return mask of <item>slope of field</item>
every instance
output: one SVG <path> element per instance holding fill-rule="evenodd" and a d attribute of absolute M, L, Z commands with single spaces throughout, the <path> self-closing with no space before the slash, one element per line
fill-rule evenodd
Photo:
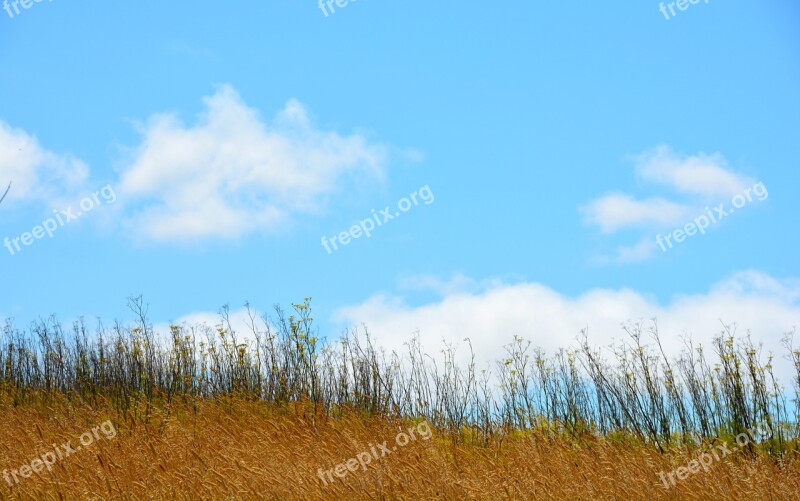
<path fill-rule="evenodd" d="M 675 450 L 665 454 L 631 441 L 587 437 L 581 440 L 538 433 L 516 434 L 481 445 L 463 439 L 456 441 L 423 422 L 401 422 L 346 413 L 340 418 L 309 419 L 308 409 L 277 408 L 265 403 L 223 399 L 192 404 L 176 404 L 161 408 L 137 405 L 121 418 L 108 406 L 77 406 L 51 399 L 16 405 L 7 399 L 0 403 L 0 467 L 15 471 L 69 442 L 73 451 L 29 476 L 0 481 L 0 496 L 4 499 L 435 499 L 715 499 L 798 499 L 800 495 L 800 468 L 797 461 L 779 462 L 732 447 L 729 455 L 667 488 L 657 474 L 685 466 L 700 453 Z"/>

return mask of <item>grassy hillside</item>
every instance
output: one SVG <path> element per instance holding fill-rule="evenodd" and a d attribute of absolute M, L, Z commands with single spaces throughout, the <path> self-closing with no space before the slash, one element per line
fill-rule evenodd
<path fill-rule="evenodd" d="M 43 321 L 22 332 L 7 322 L 0 347 L 0 495 L 15 499 L 736 499 L 800 499 L 797 405 L 800 377 L 785 386 L 774 377 L 771 364 L 750 341 L 722 331 L 708 355 L 702 346 L 671 359 L 662 352 L 656 327 L 629 326 L 630 342 L 605 355 L 585 342 L 548 356 L 516 336 L 493 370 L 479 371 L 474 363 L 460 364 L 452 347 L 445 347 L 438 359 L 423 352 L 418 339 L 410 341 L 407 353 L 384 353 L 364 333 L 333 340 L 323 339 L 313 326 L 308 299 L 287 316 L 279 309 L 265 332 L 234 333 L 224 311 L 218 327 L 172 326 L 166 339 L 153 332 L 139 300 L 130 304 L 139 315 L 139 325 L 103 327 L 92 333 L 79 321 L 69 332 L 56 322 Z M 800 374 L 800 355 L 788 336 L 785 345 Z"/>
<path fill-rule="evenodd" d="M 535 432 L 494 439 L 485 445 L 455 442 L 443 431 L 422 426 L 420 421 L 383 419 L 351 413 L 333 420 L 321 417 L 314 422 L 302 417 L 308 409 L 276 408 L 272 405 L 239 399 L 219 400 L 154 408 L 142 403 L 120 417 L 111 406 L 77 407 L 64 401 L 15 406 L 5 400 L 0 418 L 0 463 L 15 468 L 68 441 L 78 446 L 82 434 L 110 418 L 116 433 L 112 439 L 103 435 L 86 447 L 12 486 L 0 481 L 0 497 L 15 499 L 518 499 L 716 499 L 796 499 L 800 490 L 800 464 L 795 460 L 777 461 L 763 454 L 750 455 L 739 450 L 666 489 L 657 475 L 688 464 L 700 452 L 678 449 L 662 454 L 653 448 L 630 441 L 588 437 L 580 441 Z M 401 428 L 407 436 L 411 427 L 431 430 L 429 435 L 418 434 L 404 446 L 396 445 Z M 331 482 L 325 471 L 344 463 Z M 381 451 L 379 443 L 391 452 Z"/>

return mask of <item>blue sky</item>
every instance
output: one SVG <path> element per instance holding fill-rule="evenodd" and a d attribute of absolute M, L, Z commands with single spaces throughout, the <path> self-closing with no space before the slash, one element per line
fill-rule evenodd
<path fill-rule="evenodd" d="M 418 329 L 427 342 L 471 336 L 487 355 L 519 333 L 548 348 L 569 344 L 579 329 L 588 326 L 600 344 L 620 334 L 620 321 L 658 316 L 664 336 L 675 342 L 684 331 L 702 338 L 719 330 L 719 319 L 739 325 L 770 345 L 800 321 L 799 240 L 797 231 L 800 140 L 800 5 L 790 0 L 765 2 L 702 0 L 666 19 L 657 2 L 509 2 L 501 4 L 354 1 L 326 15 L 314 1 L 168 4 L 161 2 L 73 2 L 52 0 L 0 12 L 0 190 L 13 183 L 0 208 L 0 238 L 8 238 L 12 249 L 0 246 L 0 315 L 23 327 L 37 317 L 129 319 L 126 297 L 143 294 L 154 322 L 212 320 L 223 303 L 236 310 L 247 300 L 262 310 L 312 297 L 323 332 L 332 333 L 363 322 L 389 346 Z M 344 230 L 422 189 L 432 197 L 330 254 L 321 243 Z M 669 234 L 749 189 L 750 198 L 739 210 L 663 252 L 655 236 Z M 88 196 L 87 212 L 40 238 L 14 241 Z"/>

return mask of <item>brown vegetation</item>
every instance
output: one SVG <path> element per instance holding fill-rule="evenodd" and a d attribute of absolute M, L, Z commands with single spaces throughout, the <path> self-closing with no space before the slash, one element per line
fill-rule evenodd
<path fill-rule="evenodd" d="M 657 474 L 686 464 L 692 456 L 686 450 L 661 453 L 651 447 L 629 441 L 587 437 L 579 443 L 566 437 L 547 436 L 538 432 L 493 440 L 486 446 L 453 440 L 438 429 L 430 440 L 417 440 L 326 486 L 317 474 L 369 449 L 369 444 L 392 442 L 401 426 L 406 429 L 409 423 L 349 413 L 337 419 L 317 419 L 315 425 L 294 409 L 277 409 L 261 402 L 222 399 L 193 405 L 182 404 L 144 414 L 146 405 L 132 409 L 124 419 L 114 420 L 118 435 L 112 440 L 101 441 L 56 464 L 51 473 L 35 474 L 12 488 L 5 482 L 0 483 L 0 497 L 14 499 L 278 499 L 618 499 L 622 500 L 695 499 L 796 499 L 800 490 L 800 465 L 797 461 L 777 462 L 762 455 L 733 454 L 666 490 Z M 31 404 L 15 408 L 5 401 L 0 421 L 0 464 L 17 468 L 57 444 L 72 440 L 115 413 L 110 407 L 76 407 L 66 401 Z"/>
<path fill-rule="evenodd" d="M 135 326 L 100 327 L 92 337 L 80 321 L 67 333 L 55 320 L 42 321 L 22 333 L 8 321 L 0 333 L 0 456 L 0 497 L 15 499 L 773 499 L 800 499 L 800 351 L 786 338 L 787 355 L 798 372 L 786 388 L 773 375 L 772 364 L 748 338 L 738 340 L 726 326 L 712 345 L 713 360 L 702 347 L 690 345 L 677 359 L 663 353 L 656 326 L 628 325 L 630 340 L 605 353 L 589 345 L 586 336 L 576 348 L 547 355 L 516 336 L 493 370 L 482 370 L 458 357 L 453 347 L 445 347 L 438 359 L 427 356 L 417 338 L 407 343 L 407 353 L 385 353 L 365 335 L 350 334 L 339 340 L 321 338 L 313 326 L 308 299 L 286 317 L 280 309 L 264 331 L 254 325 L 245 342 L 231 327 L 224 310 L 218 327 L 172 326 L 166 337 L 155 334 L 140 299 L 130 302 L 138 319 Z M 388 440 L 390 447 L 399 431 L 423 424 L 434 429 L 429 440 L 419 439 L 348 473 L 326 482 L 323 473 Z M 108 420 L 119 433 L 111 440 L 102 439 L 45 469 L 33 460 Z M 724 443 L 736 451 L 709 464 L 668 486 L 659 474 L 686 467 L 704 451 L 716 450 Z M 739 451 L 733 439 L 749 429 L 752 439 Z"/>

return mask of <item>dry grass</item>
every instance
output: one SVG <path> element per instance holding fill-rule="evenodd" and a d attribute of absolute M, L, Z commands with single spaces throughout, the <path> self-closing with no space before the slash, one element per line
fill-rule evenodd
<path fill-rule="evenodd" d="M 577 347 L 548 355 L 516 335 L 493 370 L 478 370 L 469 340 L 469 363 L 456 356 L 456 347 L 445 346 L 438 359 L 425 354 L 418 336 L 406 344 L 406 353 L 388 353 L 373 344 L 368 334 L 349 333 L 340 339 L 320 338 L 310 313 L 309 297 L 287 317 L 277 308 L 277 320 L 252 329 L 245 343 L 232 328 L 225 309 L 216 328 L 171 325 L 168 339 L 155 333 L 140 298 L 131 300 L 137 326 L 100 326 L 93 336 L 81 321 L 69 333 L 55 320 L 42 321 L 21 332 L 9 320 L 0 331 L 0 469 L 17 470 L 57 447 L 106 422 L 113 423 L 118 435 L 90 446 L 18 483 L 0 476 L 0 498 L 21 499 L 551 499 L 618 500 L 701 499 L 800 499 L 800 351 L 788 333 L 784 343 L 797 372 L 787 388 L 773 376 L 772 363 L 748 337 L 737 340 L 728 326 L 715 338 L 711 353 L 693 345 L 673 359 L 664 354 L 655 322 L 649 330 L 638 324 L 625 326 L 631 339 L 606 351 L 591 347 L 585 334 Z M 734 448 L 733 436 L 762 424 L 753 435 L 758 445 L 722 458 L 667 489 L 658 475 L 685 466 L 698 455 L 691 437 Z M 416 424 L 420 436 L 422 419 L 435 429 L 429 440 L 418 439 L 367 465 L 327 484 L 318 475 L 387 441 L 391 451 L 398 432 Z"/>
<path fill-rule="evenodd" d="M 111 418 L 118 433 L 114 440 L 101 440 L 56 464 L 52 471 L 23 480 L 13 488 L 0 479 L 0 497 L 12 499 L 400 499 L 604 499 L 634 500 L 685 499 L 800 499 L 800 470 L 797 460 L 779 464 L 764 456 L 749 457 L 742 451 L 715 462 L 710 471 L 695 474 L 666 491 L 658 479 L 658 472 L 685 465 L 691 457 L 684 451 L 661 455 L 655 448 L 622 441 L 588 437 L 580 441 L 520 433 L 502 440 L 494 440 L 486 447 L 453 440 L 434 429 L 431 440 L 418 440 L 325 487 L 317 474 L 369 449 L 369 443 L 393 442 L 401 426 L 408 428 L 412 423 L 349 414 L 334 420 L 321 417 L 315 424 L 295 413 L 268 404 L 239 400 L 204 401 L 196 406 L 182 404 L 160 409 L 137 406 L 122 419 L 112 409 L 42 401 L 19 406 L 0 400 L 0 468 L 17 468 L 57 445 L 67 441 Z"/>

